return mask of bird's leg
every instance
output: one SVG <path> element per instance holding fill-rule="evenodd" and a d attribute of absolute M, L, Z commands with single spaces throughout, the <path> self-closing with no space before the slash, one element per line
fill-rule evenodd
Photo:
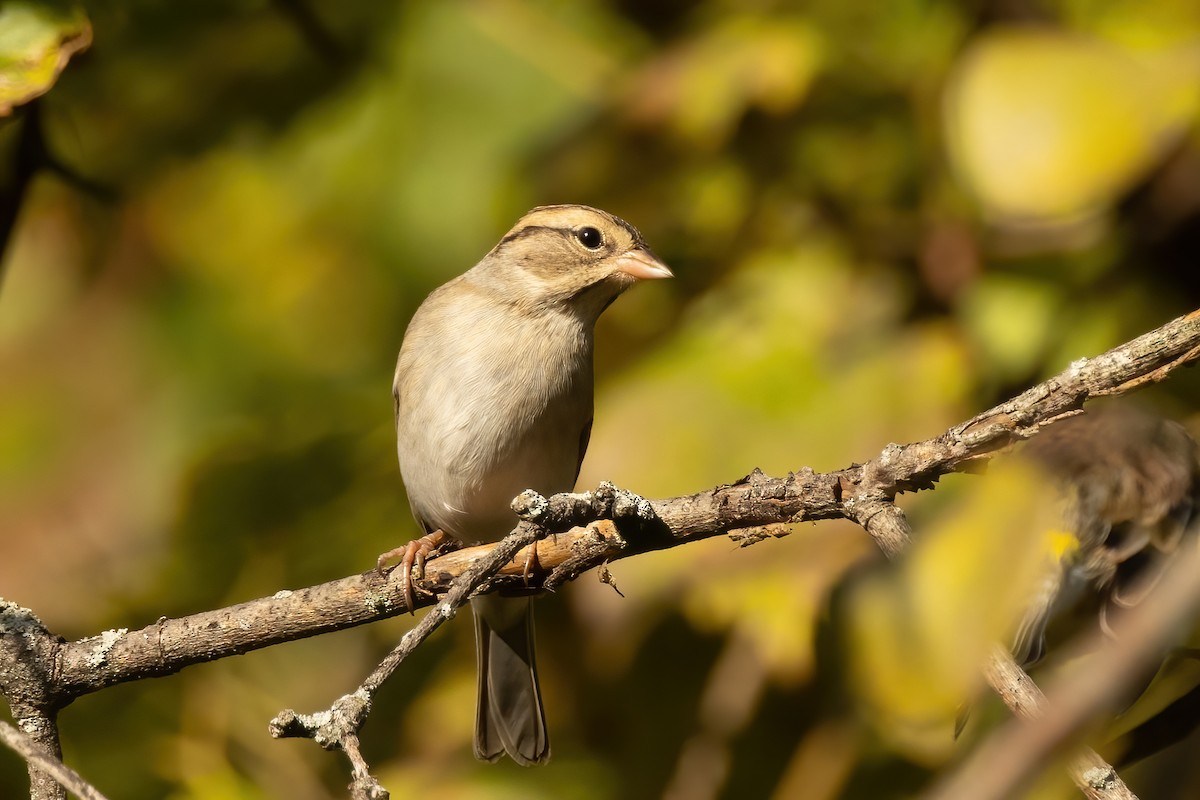
<path fill-rule="evenodd" d="M 415 598 L 413 589 L 412 569 L 415 563 L 419 576 L 423 578 L 426 559 L 451 538 L 440 529 L 408 542 L 405 546 L 395 548 L 380 555 L 377 560 L 376 570 L 382 572 L 387 562 L 399 556 L 400 562 L 397 566 L 401 570 L 403 591 L 406 603 L 411 613 L 415 612 Z"/>

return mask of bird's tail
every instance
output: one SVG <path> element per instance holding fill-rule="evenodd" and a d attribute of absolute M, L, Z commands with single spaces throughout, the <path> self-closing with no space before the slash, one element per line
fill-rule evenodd
<path fill-rule="evenodd" d="M 478 696 L 474 751 L 477 758 L 493 762 L 506 753 L 516 762 L 524 766 L 543 764 L 550 758 L 550 750 L 535 660 L 532 598 L 488 595 L 473 599 L 478 667 Z"/>

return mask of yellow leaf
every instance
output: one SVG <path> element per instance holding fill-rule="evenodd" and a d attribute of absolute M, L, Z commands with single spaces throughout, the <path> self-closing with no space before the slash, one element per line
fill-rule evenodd
<path fill-rule="evenodd" d="M 1007 641 L 1037 587 L 1055 566 L 1055 537 L 1046 533 L 1058 530 L 1057 495 L 1046 491 L 1046 479 L 1026 464 L 997 464 L 984 479 L 974 479 L 964 496 L 923 531 L 919 530 L 908 554 L 896 567 L 867 578 L 853 588 L 848 599 L 847 637 L 852 688 L 861 700 L 867 716 L 883 734 L 914 758 L 934 762 L 947 756 L 953 744 L 952 727 L 959 707 L 973 697 L 985 658 L 997 642 Z"/>
<path fill-rule="evenodd" d="M 72 56 L 90 46 L 92 35 L 90 23 L 81 8 L 62 9 L 46 4 L 17 2 L 4 4 L 0 9 L 0 116 L 10 115 L 15 107 L 24 104 L 49 91 Z"/>
<path fill-rule="evenodd" d="M 703 31 L 649 64 L 631 85 L 635 88 L 627 106 L 634 119 L 646 125 L 667 124 L 679 138 L 702 147 L 715 148 L 727 139 L 747 109 L 754 106 L 774 115 L 789 112 L 802 102 L 823 61 L 823 45 L 814 28 L 800 19 L 733 16 Z"/>
<path fill-rule="evenodd" d="M 1190 107 L 1187 92 L 1195 93 L 1195 61 L 1149 58 L 1096 39 L 1049 30 L 1002 27 L 981 36 L 963 56 L 947 84 L 945 122 L 950 153 L 961 176 L 991 214 L 1013 221 L 1054 222 L 1069 221 L 1103 210 L 1154 162 Z M 1192 67 L 1191 73 L 1175 69 L 1176 80 L 1164 83 L 1162 76 L 1165 65 Z"/>

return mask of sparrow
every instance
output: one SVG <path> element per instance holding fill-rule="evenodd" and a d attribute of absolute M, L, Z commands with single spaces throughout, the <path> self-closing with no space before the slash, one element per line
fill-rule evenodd
<path fill-rule="evenodd" d="M 1059 496 L 1060 528 L 1049 536 L 1055 562 L 1029 604 L 1015 634 L 1012 653 L 1025 666 L 1039 661 L 1046 651 L 1046 627 L 1054 616 L 1082 602 L 1097 612 L 1100 629 L 1112 636 L 1112 620 L 1124 609 L 1135 606 L 1153 590 L 1175 551 L 1187 542 L 1196 542 L 1200 530 L 1200 460 L 1197 445 L 1183 425 L 1130 406 L 1118 406 L 1061 420 L 1033 438 L 1020 454 L 1045 474 Z"/>
<path fill-rule="evenodd" d="M 1137 605 L 1153 591 L 1175 551 L 1200 541 L 1200 450 L 1183 425 L 1130 405 L 1115 405 L 1069 417 L 1044 428 L 1014 456 L 1040 474 L 1058 516 L 1053 528 L 1042 532 L 1046 567 L 1025 605 L 1011 642 L 1010 651 L 1022 668 L 1035 665 L 1047 655 L 1047 629 L 1089 627 L 1113 638 L 1112 622 L 1122 611 Z M 970 702 L 960 706 L 953 735 L 958 739 L 970 719 Z M 1132 702 L 1147 686 L 1150 675 L 1130 688 L 1126 701 Z"/>
<path fill-rule="evenodd" d="M 426 535 L 380 559 L 401 553 L 406 595 L 411 609 L 411 570 L 449 537 L 462 542 L 494 542 L 510 532 L 516 521 L 509 503 L 526 488 L 547 495 L 573 489 L 589 440 L 593 415 L 593 329 L 603 310 L 636 281 L 673 277 L 671 270 L 652 253 L 635 227 L 604 211 L 581 205 L 550 205 L 532 209 L 471 269 L 430 293 L 407 326 L 397 361 L 393 391 L 399 465 L 414 516 Z M 506 754 L 521 766 L 546 763 L 550 749 L 536 667 L 531 597 L 490 594 L 473 598 L 479 688 L 473 753 L 481 760 L 494 761 Z"/>

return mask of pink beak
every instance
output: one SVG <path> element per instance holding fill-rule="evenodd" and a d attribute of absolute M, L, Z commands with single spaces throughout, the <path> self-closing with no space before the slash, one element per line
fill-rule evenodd
<path fill-rule="evenodd" d="M 616 263 L 618 270 L 636 279 L 645 280 L 668 278 L 673 277 L 673 273 L 668 267 L 647 251 L 640 249 L 629 250 L 618 258 Z"/>

